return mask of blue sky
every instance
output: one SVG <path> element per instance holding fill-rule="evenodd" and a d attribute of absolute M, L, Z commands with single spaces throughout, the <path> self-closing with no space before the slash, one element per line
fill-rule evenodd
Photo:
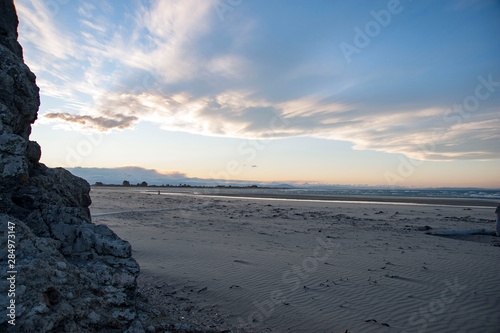
<path fill-rule="evenodd" d="M 50 166 L 110 168 L 136 166 L 189 177 L 340 184 L 416 186 L 459 186 L 500 187 L 500 6 L 498 1 L 459 0 L 455 1 L 285 1 L 229 0 L 137 1 L 15 0 L 20 22 L 20 38 L 26 62 L 35 73 L 41 90 L 42 104 L 32 137 L 43 146 L 42 162 Z"/>

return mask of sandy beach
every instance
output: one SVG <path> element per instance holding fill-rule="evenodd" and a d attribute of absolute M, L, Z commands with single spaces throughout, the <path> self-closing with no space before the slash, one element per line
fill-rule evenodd
<path fill-rule="evenodd" d="M 483 206 L 464 201 L 447 206 L 442 203 L 344 202 L 322 200 L 308 201 L 264 198 L 200 196 L 168 189 L 145 193 L 136 188 L 108 188 L 94 187 L 91 191 L 93 223 L 107 225 L 121 237 L 131 243 L 134 257 L 142 267 L 138 282 L 142 296 L 157 313 L 156 323 L 171 322 L 221 331 L 246 332 L 500 332 L 500 239 L 492 236 L 478 235 L 443 237 L 427 235 L 425 225 L 434 229 L 495 229 L 494 207 L 485 201 Z"/>

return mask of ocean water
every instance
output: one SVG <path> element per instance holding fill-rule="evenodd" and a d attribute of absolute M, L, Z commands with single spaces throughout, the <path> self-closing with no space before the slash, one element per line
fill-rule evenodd
<path fill-rule="evenodd" d="M 229 194 L 245 193 L 258 194 L 278 194 L 301 195 L 322 195 L 326 196 L 330 195 L 341 196 L 365 196 L 396 197 L 447 198 L 456 198 L 498 199 L 500 203 L 500 190 L 478 189 L 384 189 L 362 188 L 332 189 L 320 189 L 306 188 L 302 189 L 298 188 L 291 189 L 257 188 L 227 188 L 212 189 L 204 192 L 207 194 L 211 192 Z"/>
<path fill-rule="evenodd" d="M 305 193 L 312 194 L 335 195 L 350 195 L 373 196 L 402 197 L 426 197 L 449 198 L 470 198 L 493 199 L 500 199 L 500 190 L 490 190 L 446 189 L 413 189 L 409 190 L 397 189 L 346 189 L 324 190 L 312 190 L 308 189 L 303 192 Z M 293 191 L 299 191 L 296 193 L 300 193 L 300 190 L 290 190 Z"/>

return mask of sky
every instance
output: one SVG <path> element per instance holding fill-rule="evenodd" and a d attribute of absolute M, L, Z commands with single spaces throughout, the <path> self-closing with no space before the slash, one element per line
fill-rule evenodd
<path fill-rule="evenodd" d="M 421 187 L 473 187 L 500 188 L 500 3 L 495 0 L 418 1 L 250 0 L 169 0 L 143 1 L 15 0 L 20 22 L 19 33 L 26 63 L 37 76 L 42 103 L 31 137 L 42 145 L 42 162 L 51 167 L 114 168 L 135 166 L 173 177 L 320 184 Z"/>

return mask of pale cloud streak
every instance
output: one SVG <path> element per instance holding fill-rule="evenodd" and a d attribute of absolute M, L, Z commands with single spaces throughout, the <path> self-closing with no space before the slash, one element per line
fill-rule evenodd
<path fill-rule="evenodd" d="M 30 42 L 34 44 L 38 50 L 47 57 L 51 56 L 51 60 L 60 59 L 65 60 L 74 55 L 74 46 L 71 37 L 64 32 L 60 30 L 53 24 L 54 18 L 58 13 L 58 7 L 46 7 L 43 2 L 35 0 L 30 1 L 16 2 L 16 9 L 23 18 L 24 30 L 24 38 L 28 38 Z"/>
<path fill-rule="evenodd" d="M 149 32 L 146 42 L 138 40 L 143 35 L 136 35 L 126 49 L 113 50 L 109 53 L 119 54 L 125 65 L 155 73 L 166 83 L 190 80 L 200 75 L 214 71 L 226 75 L 237 75 L 245 60 L 235 55 L 225 55 L 212 57 L 199 54 L 197 44 L 202 38 L 210 32 L 213 19 L 213 9 L 214 1 L 205 1 L 188 0 L 184 1 L 153 1 L 150 7 L 142 6 L 139 11 L 140 15 L 137 29 Z"/>
<path fill-rule="evenodd" d="M 97 117 L 94 117 L 86 115 L 75 115 L 68 113 L 48 113 L 43 116 L 48 119 L 58 119 L 68 123 L 73 123 L 79 125 L 83 128 L 91 129 L 95 129 L 99 131 L 106 131 L 110 129 L 123 129 L 131 127 L 133 123 L 137 121 L 137 118 L 134 116 L 127 116 L 120 114 L 116 114 L 111 118 L 101 116 Z"/>

